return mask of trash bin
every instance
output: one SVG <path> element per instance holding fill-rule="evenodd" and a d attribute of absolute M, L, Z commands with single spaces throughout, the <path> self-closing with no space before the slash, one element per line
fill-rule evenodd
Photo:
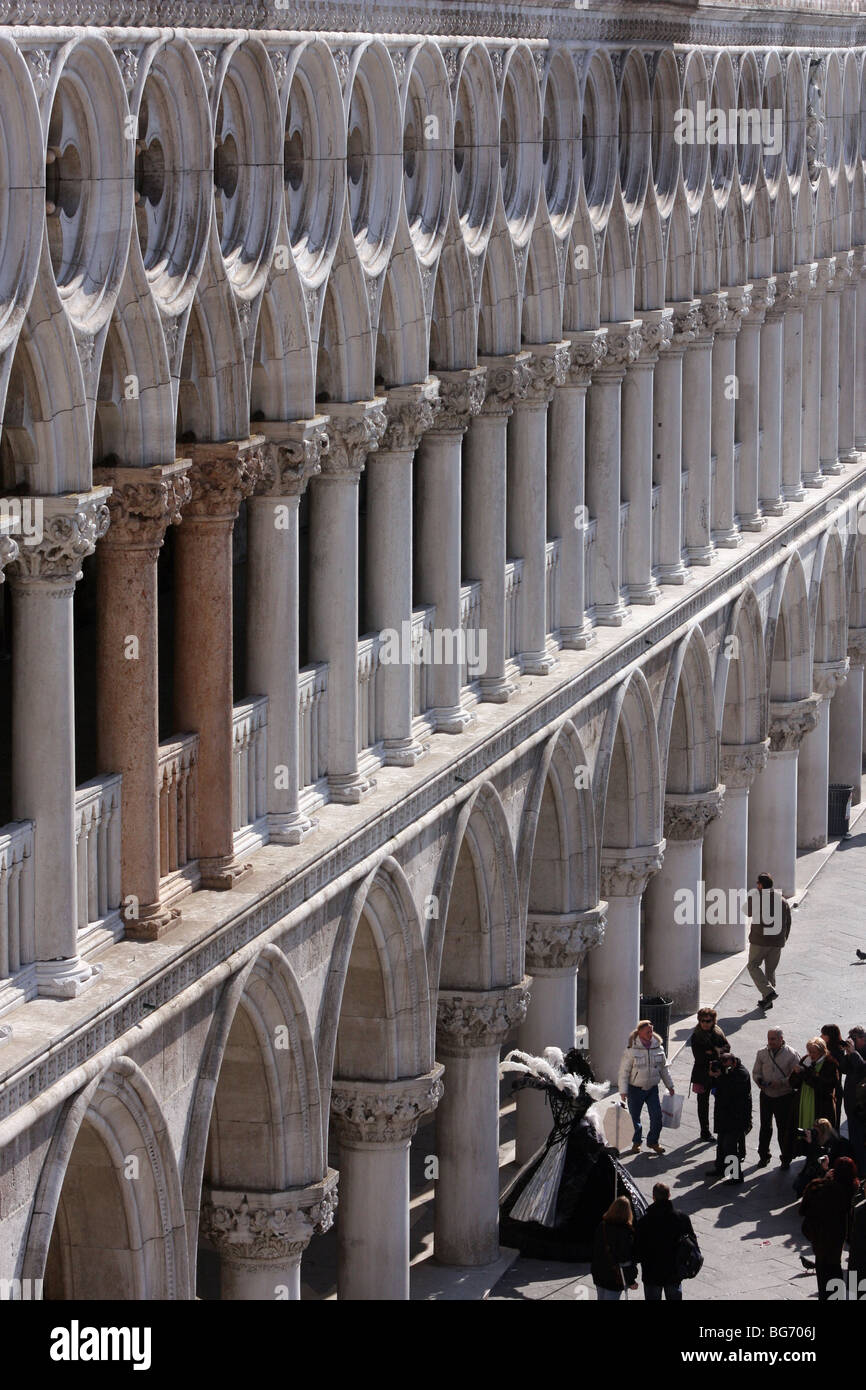
<path fill-rule="evenodd" d="M 640 997 L 640 1017 L 651 1021 L 655 1032 L 660 1035 L 665 1050 L 667 1053 L 672 1001 L 659 996 Z"/>
<path fill-rule="evenodd" d="M 828 836 L 833 837 L 845 837 L 849 832 L 849 827 L 853 786 L 846 784 L 830 784 L 828 800 Z"/>

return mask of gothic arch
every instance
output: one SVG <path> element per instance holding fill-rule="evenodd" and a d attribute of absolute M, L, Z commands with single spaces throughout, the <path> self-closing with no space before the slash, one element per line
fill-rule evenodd
<path fill-rule="evenodd" d="M 699 626 L 695 624 L 673 651 L 661 699 L 658 718 L 659 756 L 661 782 L 667 792 L 677 794 L 697 793 L 713 789 L 718 784 L 718 765 L 715 704 L 711 666 L 705 638 Z"/>
<path fill-rule="evenodd" d="M 272 421 L 311 417 L 315 412 L 315 384 L 313 366 L 315 352 L 301 283 L 293 266 L 282 270 L 273 269 L 261 299 L 251 364 L 250 387 L 250 408 L 252 425 L 258 419 Z"/>
<path fill-rule="evenodd" d="M 740 745 L 762 741 L 766 736 L 767 712 L 767 671 L 762 620 L 756 596 L 751 586 L 746 586 L 732 607 L 716 659 L 715 701 L 720 738 L 723 744 Z"/>
<path fill-rule="evenodd" d="M 595 766 L 594 785 L 595 824 L 601 828 L 600 847 L 633 848 L 656 844 L 661 840 L 662 808 L 659 745 L 651 696 L 645 676 L 638 668 L 624 677 L 610 698 Z"/>
<path fill-rule="evenodd" d="M 569 913 L 593 908 L 598 900 L 598 882 L 596 832 L 588 763 L 581 741 L 571 720 L 565 720 L 556 733 L 543 745 L 524 804 L 520 825 L 517 867 L 521 907 L 521 922 L 525 923 L 528 911 Z"/>
<path fill-rule="evenodd" d="M 810 607 L 812 631 L 813 658 L 816 663 L 844 660 L 847 649 L 847 599 L 844 552 L 838 530 L 834 528 L 821 536 L 814 556 L 810 587 Z"/>
<path fill-rule="evenodd" d="M 799 555 L 795 551 L 779 568 L 771 598 L 765 633 L 768 695 L 771 701 L 794 701 L 806 698 L 812 693 L 812 658 L 809 604 L 804 569 Z"/>

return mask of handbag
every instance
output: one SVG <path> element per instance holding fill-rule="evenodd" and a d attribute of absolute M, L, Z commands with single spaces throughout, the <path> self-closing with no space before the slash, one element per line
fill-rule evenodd
<path fill-rule="evenodd" d="M 684 1098 L 681 1094 L 670 1095 L 666 1093 L 661 1099 L 662 1125 L 675 1130 L 680 1127 Z"/>

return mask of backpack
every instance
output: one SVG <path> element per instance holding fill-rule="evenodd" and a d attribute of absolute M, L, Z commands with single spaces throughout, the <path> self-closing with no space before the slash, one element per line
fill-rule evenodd
<path fill-rule="evenodd" d="M 704 1261 L 696 1239 L 688 1231 L 683 1231 L 678 1238 L 674 1251 L 674 1266 L 676 1277 L 678 1283 L 685 1279 L 691 1279 L 697 1276 L 701 1269 Z"/>

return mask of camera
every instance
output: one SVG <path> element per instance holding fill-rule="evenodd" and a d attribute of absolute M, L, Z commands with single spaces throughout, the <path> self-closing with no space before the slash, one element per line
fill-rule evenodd
<path fill-rule="evenodd" d="M 721 1075 L 723 1069 L 719 1061 L 713 1061 L 709 1063 L 708 1071 L 710 1076 L 717 1076 Z"/>

